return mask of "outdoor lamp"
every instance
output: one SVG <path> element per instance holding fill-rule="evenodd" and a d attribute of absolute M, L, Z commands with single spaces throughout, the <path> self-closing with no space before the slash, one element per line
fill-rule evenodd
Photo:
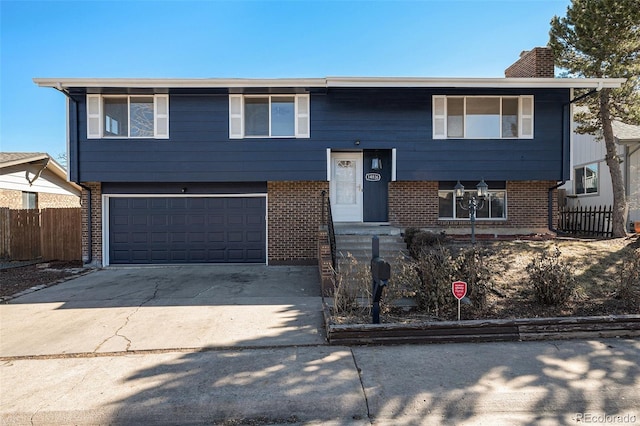
<path fill-rule="evenodd" d="M 456 186 L 455 184 L 454 189 L 454 194 L 456 198 L 462 198 L 464 195 L 464 187 L 458 179 Z"/>
<path fill-rule="evenodd" d="M 382 163 L 380 158 L 375 157 L 375 158 L 372 159 L 371 165 L 371 169 L 374 170 L 381 170 L 382 168 Z"/>
<path fill-rule="evenodd" d="M 468 201 L 468 205 L 464 206 L 464 186 L 458 180 L 454 188 L 454 194 L 460 208 L 469 211 L 469 216 L 471 223 L 471 231 L 472 245 L 476 243 L 475 234 L 475 223 L 477 210 L 484 208 L 484 203 L 489 194 L 488 186 L 483 179 L 476 185 L 477 193 L 477 199 L 475 194 Z"/>
<path fill-rule="evenodd" d="M 479 198 L 483 199 L 488 196 L 488 185 L 484 182 L 483 178 L 480 183 L 476 186 L 477 190 L 477 194 Z"/>

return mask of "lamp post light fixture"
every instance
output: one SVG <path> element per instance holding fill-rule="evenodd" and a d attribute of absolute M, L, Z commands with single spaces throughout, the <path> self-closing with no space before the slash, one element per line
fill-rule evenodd
<path fill-rule="evenodd" d="M 465 207 L 463 202 L 464 194 L 464 186 L 458 181 L 454 188 L 454 196 L 455 196 L 459 206 L 464 210 L 468 210 L 471 223 L 471 240 L 473 246 L 476 242 L 475 235 L 475 223 L 477 210 L 484 208 L 485 199 L 488 197 L 488 186 L 483 179 L 476 185 L 477 193 L 470 198 L 466 207 Z"/>

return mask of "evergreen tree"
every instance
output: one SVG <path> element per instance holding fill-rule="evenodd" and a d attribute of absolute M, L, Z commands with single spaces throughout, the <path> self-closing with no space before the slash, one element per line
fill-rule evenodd
<path fill-rule="evenodd" d="M 611 122 L 616 120 L 635 125 L 640 124 L 640 0 L 572 0 L 565 18 L 554 17 L 551 21 L 550 39 L 549 44 L 554 54 L 555 65 L 564 70 L 565 77 L 607 78 L 626 78 L 627 82 L 619 89 L 602 89 L 595 95 L 588 96 L 579 104 L 589 107 L 575 117 L 579 125 L 577 132 L 594 134 L 604 139 L 606 150 L 606 163 L 610 170 L 613 188 L 613 237 L 625 236 L 628 207 L 620 164 L 622 160 L 618 157 Z"/>

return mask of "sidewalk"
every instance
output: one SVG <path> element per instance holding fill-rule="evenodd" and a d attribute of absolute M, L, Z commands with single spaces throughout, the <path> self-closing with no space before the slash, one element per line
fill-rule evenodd
<path fill-rule="evenodd" d="M 640 345 L 638 341 L 608 339 L 601 341 L 530 342 L 370 347 L 293 347 L 131 354 L 82 358 L 21 359 L 1 362 L 2 424 L 64 425 L 69 424 L 223 424 L 241 424 L 434 425 L 533 425 L 577 424 L 577 416 L 598 414 L 631 416 L 640 422 Z"/>
<path fill-rule="evenodd" d="M 324 339 L 316 268 L 219 266 L 215 267 L 127 268 L 99 271 L 17 299 L 0 307 L 0 423 L 9 425 L 126 424 L 214 424 L 241 425 L 290 424 L 379 425 L 576 424 L 584 415 L 633 416 L 640 423 L 640 340 L 619 339 L 395 346 L 327 346 Z"/>

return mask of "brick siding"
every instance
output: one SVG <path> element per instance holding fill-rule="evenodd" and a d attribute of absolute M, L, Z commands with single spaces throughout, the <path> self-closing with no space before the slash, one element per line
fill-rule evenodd
<path fill-rule="evenodd" d="M 89 241 L 88 212 L 87 208 L 88 204 L 89 192 L 83 188 L 81 200 L 82 206 L 82 257 L 84 263 L 89 263 L 89 253 L 91 253 L 91 264 L 101 266 L 102 262 L 102 202 L 101 183 L 97 182 L 85 183 L 84 185 L 91 189 L 91 245 Z"/>
<path fill-rule="evenodd" d="M 74 195 L 62 194 L 58 194 L 39 192 L 37 195 L 37 209 L 54 208 L 69 208 L 80 207 L 80 198 Z M 23 209 L 23 191 L 18 190 L 0 189 L 0 207 L 7 207 L 11 209 Z"/>
<path fill-rule="evenodd" d="M 536 47 L 529 51 L 522 52 L 519 59 L 513 64 L 505 70 L 505 77 L 510 78 L 554 78 L 554 60 L 552 50 L 547 47 Z"/>
<path fill-rule="evenodd" d="M 22 191 L 4 189 L 0 189 L 0 207 L 6 207 L 10 209 L 23 209 L 22 200 Z"/>
<path fill-rule="evenodd" d="M 438 182 L 432 181 L 397 181 L 389 183 L 389 220 L 392 225 L 399 226 L 432 227 L 437 226 L 438 216 Z"/>
<path fill-rule="evenodd" d="M 438 182 L 413 182 L 399 181 L 389 183 L 389 219 L 391 224 L 402 228 L 411 227 L 427 228 L 437 232 L 443 231 L 449 233 L 469 233 L 469 220 L 438 220 Z M 507 186 L 507 220 L 477 220 L 476 225 L 476 232 L 480 233 L 501 234 L 518 234 L 541 233 L 549 232 L 548 225 L 548 189 L 556 185 L 556 181 L 528 181 L 522 182 L 508 181 Z M 554 192 L 553 201 L 553 223 L 557 222 L 557 197 Z"/>
<path fill-rule="evenodd" d="M 318 260 L 318 230 L 321 223 L 321 192 L 329 190 L 329 183 L 322 181 L 280 181 L 276 182 L 268 182 L 268 248 L 269 264 L 316 264 Z"/>
<path fill-rule="evenodd" d="M 73 195 L 58 194 L 44 193 L 40 192 L 42 193 L 38 193 L 38 208 L 42 209 L 49 208 L 75 208 L 80 207 L 80 197 Z"/>

